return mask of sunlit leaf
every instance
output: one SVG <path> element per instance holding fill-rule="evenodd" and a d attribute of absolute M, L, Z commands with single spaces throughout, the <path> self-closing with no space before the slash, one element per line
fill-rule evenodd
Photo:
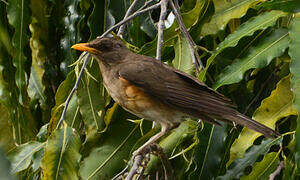
<path fill-rule="evenodd" d="M 252 170 L 250 174 L 242 177 L 241 180 L 245 180 L 260 179 L 265 179 L 269 178 L 269 175 L 274 172 L 277 168 L 280 161 L 279 157 L 279 152 L 272 152 L 268 154 L 267 154 L 262 161 L 258 162 L 257 162 L 253 165 Z"/>
<path fill-rule="evenodd" d="M 189 74 L 193 74 L 194 70 L 194 68 L 190 51 L 187 41 L 183 36 L 179 34 L 175 44 L 174 46 L 175 52 L 175 57 L 173 61 L 172 61 L 175 68 L 185 72 Z"/>
<path fill-rule="evenodd" d="M 77 172 L 79 168 L 79 162 L 81 158 L 79 151 L 81 144 L 80 138 L 77 134 L 72 128 L 68 127 L 66 123 L 64 123 L 63 127 L 57 130 L 55 130 L 48 140 L 45 149 L 45 153 L 43 159 L 42 158 L 43 179 L 49 179 L 53 180 L 62 179 L 78 179 Z"/>
<path fill-rule="evenodd" d="M 252 166 L 260 155 L 262 155 L 266 154 L 273 145 L 279 145 L 282 141 L 283 138 L 281 137 L 274 139 L 267 139 L 263 141 L 260 145 L 255 145 L 250 148 L 246 153 L 244 157 L 240 159 L 236 159 L 228 168 L 225 175 L 217 177 L 217 179 L 237 179 L 244 175 L 244 169 L 248 166 Z"/>
<path fill-rule="evenodd" d="M 263 0 L 235 0 L 229 1 L 217 0 L 213 0 L 215 8 L 215 13 L 211 19 L 209 23 L 203 25 L 202 34 L 203 36 L 211 34 L 216 34 L 219 30 L 223 30 L 228 22 L 232 19 L 237 18 L 239 18 L 246 14 L 247 10 L 253 6 L 259 3 L 265 1 Z"/>
<path fill-rule="evenodd" d="M 263 100 L 260 107 L 254 113 L 252 118 L 257 121 L 269 127 L 274 129 L 277 121 L 284 117 L 292 115 L 296 115 L 296 109 L 294 109 L 292 105 L 293 101 L 293 94 L 290 87 L 290 75 L 281 80 L 277 85 L 276 89 L 272 91 L 271 95 L 267 98 Z M 261 136 L 261 134 L 247 128 L 243 128 L 243 129 L 238 139 L 236 139 L 231 148 L 230 157 L 229 165 L 234 159 L 243 157 L 246 151 L 253 143 L 257 137 Z"/>

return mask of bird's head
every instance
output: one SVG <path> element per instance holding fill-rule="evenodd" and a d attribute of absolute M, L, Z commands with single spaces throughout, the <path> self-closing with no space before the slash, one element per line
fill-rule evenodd
<path fill-rule="evenodd" d="M 81 51 L 85 51 L 93 55 L 94 58 L 107 64 L 113 64 L 118 63 L 123 60 L 130 51 L 129 50 L 123 43 L 123 42 L 116 38 L 97 38 L 87 43 L 81 43 L 73 45 L 72 48 Z"/>

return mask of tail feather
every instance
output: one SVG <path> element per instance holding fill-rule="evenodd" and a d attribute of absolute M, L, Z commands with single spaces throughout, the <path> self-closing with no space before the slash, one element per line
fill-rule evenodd
<path fill-rule="evenodd" d="M 242 114 L 239 113 L 235 115 L 224 115 L 227 117 L 223 117 L 234 122 L 241 125 L 256 131 L 260 133 L 261 133 L 267 137 L 271 138 L 275 138 L 281 135 L 279 133 L 268 127 L 246 116 Z"/>

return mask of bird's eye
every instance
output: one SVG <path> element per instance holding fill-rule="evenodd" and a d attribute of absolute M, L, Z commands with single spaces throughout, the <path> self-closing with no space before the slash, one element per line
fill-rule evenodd
<path fill-rule="evenodd" d="M 121 46 L 121 44 L 116 44 L 115 46 L 116 48 L 120 48 Z"/>

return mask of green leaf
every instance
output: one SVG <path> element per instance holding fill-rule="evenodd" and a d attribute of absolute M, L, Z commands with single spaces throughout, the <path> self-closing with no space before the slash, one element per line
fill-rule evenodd
<path fill-rule="evenodd" d="M 178 34 L 178 37 L 176 41 L 174 46 L 175 52 L 175 57 L 173 61 L 172 61 L 175 68 L 180 70 L 189 74 L 193 74 L 194 70 L 194 68 L 190 51 L 190 49 L 186 40 L 182 35 Z"/>
<path fill-rule="evenodd" d="M 204 36 L 211 34 L 216 34 L 219 30 L 223 30 L 227 24 L 231 19 L 239 18 L 246 14 L 247 10 L 257 4 L 264 1 L 265 0 L 233 0 L 229 1 L 217 0 L 213 0 L 215 8 L 215 14 L 214 14 L 209 22 L 203 25 L 202 34 Z"/>
<path fill-rule="evenodd" d="M 283 54 L 285 50 L 288 46 L 289 40 L 288 32 L 283 29 L 278 29 L 257 46 L 250 49 L 250 52 L 244 58 L 235 60 L 232 65 L 227 66 L 222 73 L 218 76 L 213 88 L 216 89 L 221 86 L 238 82 L 243 79 L 243 74 L 248 70 L 254 68 L 261 68 L 266 66 L 270 63 L 272 59 L 279 56 Z"/>
<path fill-rule="evenodd" d="M 66 123 L 64 123 L 63 127 L 59 129 L 54 131 L 52 135 L 49 137 L 45 148 L 45 152 L 44 156 L 42 160 L 42 167 L 44 176 L 43 179 L 49 179 L 53 180 L 62 179 L 78 179 L 77 173 L 79 168 L 79 162 L 81 158 L 79 151 L 81 144 L 80 138 L 77 134 L 72 128 L 68 127 Z"/>
<path fill-rule="evenodd" d="M 299 62 L 300 56 L 300 52 L 299 50 L 300 46 L 300 42 L 299 38 L 300 34 L 300 15 L 298 12 L 294 18 L 291 23 L 290 32 L 289 30 L 289 35 L 291 39 L 289 47 L 289 54 L 292 60 L 291 63 L 290 67 L 290 71 L 292 74 L 291 85 L 293 93 L 293 105 L 298 112 L 297 126 L 296 131 L 295 139 L 296 139 L 295 147 L 296 155 L 296 159 L 298 167 L 300 167 L 300 158 L 299 160 L 300 154 L 300 114 L 300 73 L 299 75 L 300 69 L 300 60 Z"/>
<path fill-rule="evenodd" d="M 51 113 L 51 118 L 49 126 L 49 128 L 52 132 L 55 129 L 58 122 L 60 118 L 62 111 L 64 107 L 64 104 L 75 83 L 76 78 L 75 73 L 74 71 L 70 71 L 65 80 L 60 84 L 56 93 L 55 98 L 56 105 L 52 108 Z M 73 118 L 69 116 L 68 117 L 66 115 L 66 122 L 72 122 L 72 120 Z M 71 104 L 70 104 L 67 110 L 67 114 L 68 113 L 68 109 L 73 107 L 73 103 Z M 70 102 L 74 102 L 73 99 L 73 98 L 76 99 L 77 98 L 76 95 L 72 97 L 72 98 Z M 76 114 L 72 114 L 75 115 L 72 117 L 76 116 Z M 68 120 L 69 118 L 70 117 L 71 120 Z M 71 124 L 68 125 L 71 126 Z"/>
<path fill-rule="evenodd" d="M 262 101 L 261 105 L 254 113 L 252 118 L 257 121 L 269 127 L 274 129 L 277 121 L 284 117 L 292 115 L 296 115 L 296 111 L 292 105 L 293 99 L 293 95 L 290 86 L 290 75 L 281 80 L 277 85 L 276 89 L 272 91 L 271 95 Z M 238 139 L 236 139 L 231 148 L 230 157 L 230 161 L 227 163 L 230 164 L 234 159 L 243 157 L 245 152 L 261 134 L 247 128 L 243 128 Z"/>
<path fill-rule="evenodd" d="M 270 174 L 276 170 L 280 161 L 279 156 L 279 154 L 281 151 L 277 152 L 272 152 L 266 155 L 265 156 L 263 160 L 259 162 L 257 162 L 253 165 L 251 173 L 249 175 L 245 176 L 242 177 L 241 180 L 245 180 L 262 179 L 268 179 Z"/>
<path fill-rule="evenodd" d="M 100 132 L 105 129 L 106 125 L 104 121 L 105 109 L 105 94 L 106 92 L 103 85 L 101 81 L 99 66 L 96 60 L 92 60 L 90 65 L 87 69 L 88 73 L 85 73 L 81 81 L 77 92 L 78 98 L 78 102 L 80 109 L 79 109 L 82 116 L 84 122 L 87 127 L 87 132 L 92 134 L 92 131 L 96 131 Z"/>
<path fill-rule="evenodd" d="M 128 113 L 121 109 L 119 109 L 114 119 L 112 124 L 109 126 L 108 130 L 103 133 L 100 140 L 98 145 L 93 148 L 91 152 L 81 163 L 79 173 L 81 178 L 86 180 L 93 179 L 110 179 L 124 168 L 126 164 L 122 161 L 125 159 L 129 160 L 131 150 L 133 146 L 140 137 L 139 125 L 137 125 L 125 120 L 130 117 Z M 92 148 L 90 147 L 84 147 L 87 148 Z"/>
<path fill-rule="evenodd" d="M 224 150 L 225 144 L 225 142 L 227 134 L 226 128 L 227 126 L 223 124 L 223 126 L 217 126 L 205 123 L 202 131 L 199 130 L 197 135 L 199 140 L 199 142 L 195 149 L 193 157 L 193 161 L 194 161 L 196 170 L 190 174 L 190 178 L 193 179 L 213 179 L 217 176 L 219 172 L 218 171 L 223 167 L 220 167 L 222 158 L 223 155 L 224 157 L 225 148 Z"/>
<path fill-rule="evenodd" d="M 166 137 L 159 142 L 159 144 L 164 150 L 169 157 L 176 147 L 177 150 L 179 146 L 183 144 L 187 141 L 191 139 L 195 133 L 195 131 L 197 128 L 196 123 L 193 121 L 185 121 L 181 123 L 179 127 L 175 129 Z M 151 171 L 158 168 L 158 163 L 161 161 L 156 156 L 152 156 L 147 166 L 146 173 L 147 171 Z M 181 169 L 187 166 L 183 164 L 181 165 Z"/>
<path fill-rule="evenodd" d="M 96 0 L 92 0 L 92 1 L 94 5 L 93 10 L 89 18 L 87 23 L 90 29 L 90 38 L 89 40 L 95 39 L 96 37 L 100 35 L 105 31 L 106 25 L 106 19 L 103 19 L 106 17 L 107 9 L 107 0 L 100 1 Z"/>
<path fill-rule="evenodd" d="M 267 10 L 279 10 L 287 12 L 300 12 L 300 1 L 298 0 L 273 0 L 271 1 L 267 1 L 258 6 L 259 10 L 261 8 Z"/>
<path fill-rule="evenodd" d="M 80 33 L 77 28 L 77 25 L 81 17 L 81 15 L 78 7 L 80 2 L 80 0 L 67 0 L 65 1 L 64 2 L 64 11 L 65 9 L 64 15 L 66 15 L 62 17 L 62 22 L 64 29 L 64 34 L 61 40 L 60 41 L 60 47 L 62 48 L 64 57 L 65 58 L 64 62 L 63 62 L 66 67 L 73 63 L 77 60 L 77 56 L 75 51 L 69 47 L 81 41 L 81 38 Z M 68 70 L 62 69 L 66 72 L 68 72 Z"/>
<path fill-rule="evenodd" d="M 194 25 L 196 24 L 199 18 L 199 15 L 205 6 L 205 2 L 200 0 L 197 0 L 195 7 L 192 10 L 185 13 L 182 13 L 182 17 L 185 25 L 187 29 L 189 29 Z M 178 34 L 177 32 L 179 28 L 177 23 L 175 19 L 174 22 L 169 28 L 168 28 L 164 30 L 163 38 L 164 40 L 164 46 L 170 45 L 174 45 L 172 43 L 172 41 L 176 36 Z M 139 53 L 140 54 L 142 54 L 150 56 L 155 57 L 157 41 L 157 36 L 154 40 L 144 45 L 141 49 Z"/>
<path fill-rule="evenodd" d="M 273 145 L 279 145 L 282 141 L 283 138 L 281 137 L 274 139 L 267 139 L 263 141 L 260 145 L 255 145 L 250 148 L 249 151 L 246 152 L 244 157 L 240 159 L 236 159 L 229 167 L 225 175 L 217 177 L 217 179 L 237 179 L 244 175 L 244 169 L 248 166 L 252 166 L 256 161 L 259 156 L 262 155 L 266 154 Z"/>
<path fill-rule="evenodd" d="M 12 43 L 14 48 L 15 48 L 15 52 L 13 60 L 13 65 L 15 66 L 16 70 L 15 76 L 16 84 L 19 90 L 19 97 L 20 95 L 19 102 L 22 104 L 26 103 L 27 99 L 27 75 L 25 71 L 25 66 L 27 62 L 27 58 L 24 53 L 25 47 L 29 44 L 28 33 L 28 24 L 30 23 L 29 10 L 29 0 L 10 0 L 8 1 L 7 10 L 7 16 L 10 24 L 14 29 L 14 35 L 12 39 Z"/>
<path fill-rule="evenodd" d="M 30 40 L 30 44 L 32 59 L 32 63 L 29 81 L 28 88 L 28 94 L 31 100 L 38 99 L 40 104 L 43 109 L 45 109 L 47 105 L 46 102 L 46 96 L 44 92 L 45 90 L 45 82 L 43 82 L 43 78 L 45 73 L 45 64 L 49 58 L 49 51 L 47 47 L 49 42 L 49 27 L 47 15 L 47 1 L 43 0 L 31 0 L 31 6 L 30 6 L 32 14 L 32 21 L 29 27 L 32 34 Z"/>
<path fill-rule="evenodd" d="M 38 152 L 43 148 L 44 148 L 46 143 L 42 143 L 34 141 L 32 141 L 27 143 L 16 147 L 15 149 L 8 154 L 8 157 L 11 163 L 11 170 L 13 174 L 14 174 L 23 170 L 27 169 L 31 163 L 33 159 L 33 155 Z"/>
<path fill-rule="evenodd" d="M 262 30 L 274 25 L 278 18 L 282 17 L 286 15 L 286 13 L 279 11 L 271 11 L 262 14 L 251 19 L 247 21 L 238 27 L 233 33 L 228 35 L 225 39 L 225 40 L 221 42 L 208 60 L 205 69 L 201 73 L 201 79 L 205 78 L 203 77 L 214 60 L 223 50 L 229 47 L 235 47 L 242 38 L 244 37 L 253 35 L 253 33 L 259 30 Z"/>

